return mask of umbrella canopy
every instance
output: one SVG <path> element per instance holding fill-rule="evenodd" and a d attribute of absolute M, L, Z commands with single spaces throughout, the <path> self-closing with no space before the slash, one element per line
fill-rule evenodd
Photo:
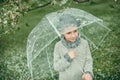
<path fill-rule="evenodd" d="M 110 30 L 110 29 L 105 26 L 102 20 L 96 17 L 89 13 L 79 9 L 73 8 L 68 8 L 66 9 L 60 10 L 46 15 L 40 22 L 31 32 L 29 35 L 27 43 L 27 55 L 28 65 L 31 75 L 32 79 L 48 79 L 46 80 L 51 79 L 55 80 L 55 73 L 52 66 L 53 64 L 53 53 L 54 45 L 56 41 L 60 40 L 61 35 L 59 31 L 56 27 L 58 25 L 60 16 L 64 14 L 69 14 L 75 17 L 76 20 L 80 21 L 80 26 L 78 26 L 81 37 L 85 38 L 89 43 L 91 51 L 98 49 L 98 47 L 102 42 L 104 39 L 108 34 Z"/>

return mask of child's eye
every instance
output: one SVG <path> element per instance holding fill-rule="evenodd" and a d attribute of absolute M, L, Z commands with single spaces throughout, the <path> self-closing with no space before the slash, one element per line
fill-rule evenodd
<path fill-rule="evenodd" d="M 74 33 L 78 31 L 76 30 L 74 30 Z"/>
<path fill-rule="evenodd" d="M 66 33 L 69 34 L 71 34 L 71 32 Z"/>

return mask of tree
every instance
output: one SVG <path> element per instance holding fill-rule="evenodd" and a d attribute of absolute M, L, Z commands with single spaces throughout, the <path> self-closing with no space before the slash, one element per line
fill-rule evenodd
<path fill-rule="evenodd" d="M 0 36 L 4 35 L 2 34 L 7 34 L 11 32 L 14 32 L 18 27 L 17 26 L 18 20 L 20 17 L 20 16 L 24 14 L 29 7 L 26 3 L 22 3 L 21 0 L 11 0 L 9 1 L 5 1 L 1 4 L 2 6 L 2 8 L 0 10 L 0 16 L 1 14 L 0 19 Z"/>
<path fill-rule="evenodd" d="M 69 1 L 67 0 L 23 0 L 25 1 L 21 0 L 2 0 L 2 3 L 0 4 L 2 7 L 0 10 L 0 37 L 5 34 L 9 34 L 11 32 L 15 32 L 16 29 L 18 29 L 17 25 L 20 17 L 25 13 L 30 10 L 32 10 L 46 6 L 50 4 L 53 5 L 58 5 L 58 3 L 60 7 L 61 6 L 67 3 Z"/>

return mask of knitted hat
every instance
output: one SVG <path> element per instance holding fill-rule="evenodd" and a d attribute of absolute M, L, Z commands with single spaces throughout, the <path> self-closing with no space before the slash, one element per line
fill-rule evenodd
<path fill-rule="evenodd" d="M 80 24 L 81 23 L 77 21 L 72 15 L 68 14 L 64 14 L 60 17 L 57 27 L 58 31 L 62 34 L 64 34 L 71 31 L 78 29 L 78 27 Z"/>

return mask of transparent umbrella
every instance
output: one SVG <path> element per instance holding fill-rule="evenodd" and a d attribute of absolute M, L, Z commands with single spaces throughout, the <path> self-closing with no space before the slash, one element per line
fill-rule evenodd
<path fill-rule="evenodd" d="M 105 26 L 102 20 L 96 17 L 89 13 L 79 9 L 73 8 L 69 8 L 61 10 L 54 12 L 53 12 L 45 16 L 40 22 L 31 32 L 28 37 L 27 46 L 27 55 L 28 67 L 31 75 L 31 79 L 34 80 L 48 80 L 50 79 L 55 80 L 56 76 L 56 72 L 54 72 L 53 67 L 53 52 L 54 46 L 56 42 L 56 41 L 60 40 L 60 38 L 61 34 L 59 32 L 56 27 L 58 22 L 59 22 L 59 17 L 64 14 L 70 14 L 76 18 L 78 20 L 80 20 L 81 25 L 79 27 L 79 29 L 78 29 L 81 35 L 81 37 L 85 38 L 89 42 L 90 48 L 92 52 L 97 49 L 98 49 L 98 46 L 102 43 L 104 39 L 108 34 L 110 30 L 110 29 Z"/>

